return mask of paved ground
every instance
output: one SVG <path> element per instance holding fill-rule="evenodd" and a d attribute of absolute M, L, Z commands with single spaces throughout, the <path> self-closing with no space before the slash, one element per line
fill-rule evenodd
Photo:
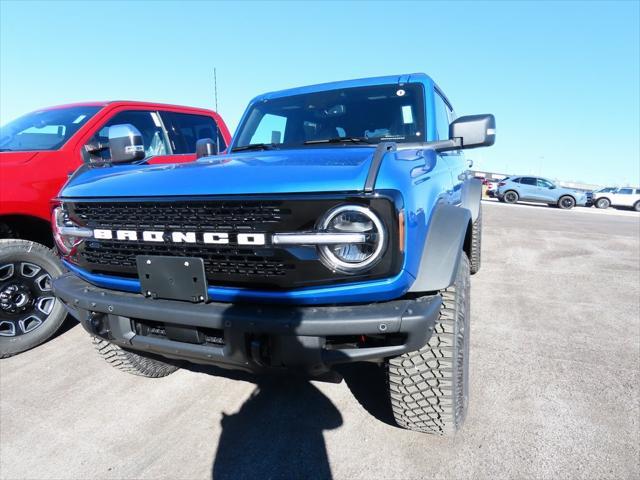
<path fill-rule="evenodd" d="M 472 318 L 471 404 L 465 428 L 452 440 L 403 431 L 387 424 L 389 414 L 373 386 L 379 379 L 376 369 L 363 367 L 346 371 L 348 383 L 328 384 L 282 379 L 223 376 L 184 370 L 162 380 L 141 379 L 113 370 L 94 353 L 86 334 L 77 325 L 40 348 L 0 362 L 0 478 L 202 479 L 207 478 L 396 478 L 640 478 L 640 215 L 591 215 L 578 209 L 568 212 L 555 209 L 485 203 L 483 270 L 472 279 Z"/>

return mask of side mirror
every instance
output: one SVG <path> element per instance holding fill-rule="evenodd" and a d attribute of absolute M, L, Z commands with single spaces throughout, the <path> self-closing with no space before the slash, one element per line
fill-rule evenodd
<path fill-rule="evenodd" d="M 199 159 L 203 157 L 217 155 L 219 152 L 217 143 L 210 138 L 205 138 L 197 140 L 196 145 L 196 159 Z"/>
<path fill-rule="evenodd" d="M 556 189 L 556 186 L 554 185 L 552 185 L 548 188 L 551 189 Z"/>
<path fill-rule="evenodd" d="M 490 146 L 494 144 L 496 132 L 495 127 L 495 117 L 491 114 L 480 114 L 460 117 L 452 122 L 449 127 L 449 136 L 451 140 L 459 140 L 461 144 L 459 148 L 464 149 Z"/>
<path fill-rule="evenodd" d="M 108 142 L 111 155 L 111 163 L 123 163 L 137 161 L 144 159 L 145 155 L 144 143 L 140 132 L 137 128 L 130 124 L 122 124 L 109 127 L 108 134 Z"/>

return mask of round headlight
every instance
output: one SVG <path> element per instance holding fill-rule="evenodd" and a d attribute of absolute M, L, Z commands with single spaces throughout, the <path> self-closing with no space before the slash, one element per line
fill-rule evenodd
<path fill-rule="evenodd" d="M 349 243 L 324 245 L 319 248 L 321 260 L 328 268 L 346 273 L 355 273 L 370 268 L 381 258 L 386 246 L 386 235 L 383 223 L 369 208 L 357 205 L 342 205 L 328 212 L 321 220 L 318 226 L 320 230 L 329 233 L 357 233 L 362 234 L 362 240 L 356 243 Z"/>

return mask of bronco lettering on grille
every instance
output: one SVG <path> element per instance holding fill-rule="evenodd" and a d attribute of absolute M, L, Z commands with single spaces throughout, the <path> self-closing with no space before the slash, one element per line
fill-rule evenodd
<path fill-rule="evenodd" d="M 116 230 L 100 229 L 93 229 L 93 236 L 95 239 L 108 240 L 118 240 L 152 242 L 187 243 L 196 244 L 199 240 L 205 244 L 226 244 L 249 245 L 264 245 L 266 240 L 264 233 L 243 233 L 231 234 L 223 232 L 185 232 L 175 231 L 171 232 L 159 231 Z"/>

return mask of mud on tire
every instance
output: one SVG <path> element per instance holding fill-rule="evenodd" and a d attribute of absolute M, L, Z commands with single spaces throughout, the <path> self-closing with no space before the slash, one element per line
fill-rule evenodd
<path fill-rule="evenodd" d="M 441 435 L 453 434 L 461 427 L 465 419 L 468 403 L 469 323 L 469 281 L 470 265 L 466 254 L 462 253 L 454 285 L 440 292 L 443 302 L 433 335 L 427 345 L 418 351 L 411 352 L 389 359 L 387 363 L 389 392 L 394 417 L 397 425 L 411 430 Z"/>
<path fill-rule="evenodd" d="M 119 346 L 97 337 L 92 337 L 92 341 L 94 346 L 100 355 L 110 364 L 115 368 L 131 374 L 151 378 L 157 378 L 164 377 L 178 370 L 177 366 L 169 364 L 157 359 L 144 356 L 123 349 Z"/>

